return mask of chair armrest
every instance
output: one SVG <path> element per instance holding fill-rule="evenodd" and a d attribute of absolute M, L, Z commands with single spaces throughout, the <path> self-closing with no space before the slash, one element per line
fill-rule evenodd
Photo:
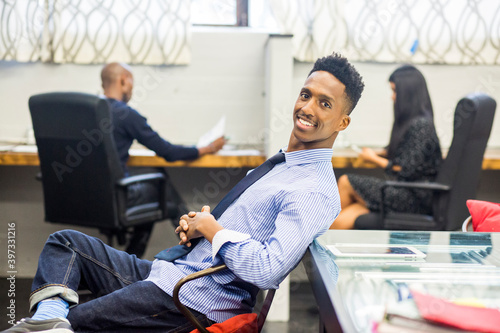
<path fill-rule="evenodd" d="M 387 187 L 400 187 L 418 189 L 425 189 L 441 191 L 448 191 L 452 188 L 450 186 L 438 183 L 428 182 L 407 182 L 391 181 L 387 181 L 383 184 L 382 189 L 383 189 Z"/>
<path fill-rule="evenodd" d="M 464 221 L 462 225 L 462 232 L 467 232 L 469 231 L 468 228 L 470 224 L 471 226 L 472 222 L 472 216 L 468 216 L 470 217 L 467 217 Z"/>
<path fill-rule="evenodd" d="M 180 302 L 179 297 L 180 288 L 187 282 L 202 277 L 227 269 L 227 265 L 223 264 L 222 265 L 214 266 L 191 274 L 185 277 L 178 281 L 174 288 L 173 293 L 173 297 L 174 303 L 179 310 L 200 332 L 205 333 L 209 333 L 209 332 L 184 305 Z M 272 303 L 274 297 L 277 289 L 269 289 L 263 303 L 258 316 L 257 320 L 258 332 L 262 332 L 261 331 L 263 327 Z"/>
<path fill-rule="evenodd" d="M 186 282 L 206 276 L 227 269 L 227 265 L 223 264 L 221 265 L 215 266 L 190 274 L 178 281 L 174 288 L 173 293 L 173 297 L 174 303 L 178 309 L 198 330 L 203 333 L 210 333 L 196 318 L 189 310 L 189 309 L 182 304 L 179 299 L 179 293 L 180 289 Z"/>
<path fill-rule="evenodd" d="M 124 187 L 135 183 L 142 182 L 150 180 L 164 180 L 165 178 L 164 174 L 160 173 L 149 173 L 147 174 L 143 174 L 122 178 L 117 181 L 117 185 Z"/>
<path fill-rule="evenodd" d="M 156 181 L 158 185 L 159 193 L 158 202 L 163 218 L 166 214 L 167 209 L 166 204 L 166 179 L 165 174 L 160 172 L 150 173 L 136 175 L 122 178 L 116 181 L 117 197 L 118 207 L 120 214 L 120 220 L 124 221 L 126 220 L 127 202 L 127 198 L 128 186 L 138 183 L 142 183 L 150 181 Z"/>
<path fill-rule="evenodd" d="M 412 189 L 423 189 L 439 191 L 448 191 L 452 188 L 450 186 L 438 183 L 430 182 L 412 182 L 390 181 L 385 181 L 381 188 L 381 204 L 380 211 L 382 218 L 386 216 L 384 207 L 385 199 L 385 189 L 389 187 L 409 188 Z"/>

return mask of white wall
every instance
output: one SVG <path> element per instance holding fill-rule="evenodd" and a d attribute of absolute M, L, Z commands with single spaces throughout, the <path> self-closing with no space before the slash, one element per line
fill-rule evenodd
<path fill-rule="evenodd" d="M 245 30 L 209 29 L 194 32 L 192 38 L 192 63 L 188 66 L 133 66 L 135 78 L 135 91 L 131 104 L 147 117 L 154 128 L 167 139 L 175 143 L 194 144 L 200 136 L 223 115 L 227 116 L 227 133 L 233 144 L 262 144 L 262 129 L 265 123 L 265 47 L 268 37 L 267 33 Z M 55 65 L 49 64 L 0 62 L 0 89 L 2 100 L 0 111 L 0 141 L 10 140 L 17 141 L 24 139 L 31 124 L 27 102 L 30 95 L 52 91 L 77 91 L 95 93 L 101 92 L 99 75 L 101 66 L 89 65 Z M 452 117 L 456 103 L 467 93 L 480 90 L 490 94 L 500 102 L 500 66 L 464 66 L 418 65 L 427 80 L 435 112 L 436 125 L 443 148 L 450 145 L 452 132 Z M 392 122 L 392 111 L 388 77 L 398 64 L 355 63 L 366 83 L 365 91 L 352 117 L 352 123 L 339 139 L 360 145 L 382 146 L 387 144 Z M 313 64 L 294 62 L 292 97 L 296 96 Z M 489 143 L 490 147 L 500 147 L 500 116 L 496 116 Z"/>
<path fill-rule="evenodd" d="M 253 134 L 264 126 L 264 48 L 268 34 L 247 32 L 240 33 L 228 32 L 222 35 L 208 31 L 201 33 L 194 33 L 192 38 L 193 50 L 192 63 L 188 66 L 133 66 L 135 81 L 134 95 L 131 104 L 147 117 L 154 129 L 167 139 L 176 143 L 195 144 L 199 136 L 216 123 L 222 115 L 226 115 L 228 126 L 227 134 L 235 143 L 248 144 L 263 143 Z M 0 108 L 0 141 L 7 139 L 17 141 L 24 137 L 31 124 L 28 106 L 29 95 L 53 91 L 77 91 L 95 94 L 100 92 L 100 74 L 101 66 L 89 65 L 78 65 L 24 64 L 0 62 L 0 89 L 2 96 L 2 108 Z"/>

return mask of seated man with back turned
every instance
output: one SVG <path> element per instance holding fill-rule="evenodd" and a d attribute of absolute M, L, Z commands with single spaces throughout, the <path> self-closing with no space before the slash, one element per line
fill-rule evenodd
<path fill-rule="evenodd" d="M 24 319 L 14 327 L 4 332 L 17 332 L 16 328 L 25 328 L 30 332 L 45 330 L 49 332 L 138 332 L 187 332 L 194 328 L 175 307 L 171 296 L 176 281 L 189 274 L 224 262 L 229 269 L 188 283 L 181 290 L 180 299 L 205 325 L 226 320 L 238 314 L 251 312 L 259 289 L 277 288 L 281 282 L 300 261 L 310 243 L 327 230 L 340 211 L 339 195 L 331 161 L 333 152 L 332 146 L 339 132 L 350 124 L 350 113 L 360 98 L 364 85 L 359 74 L 346 59 L 335 53 L 316 61 L 301 90 L 293 111 L 293 128 L 288 145 L 262 165 L 252 171 L 236 185 L 211 213 L 209 206 L 204 206 L 201 212 L 190 212 L 182 217 L 176 230 L 179 234 L 182 248 L 193 250 L 176 258 L 167 256 L 178 247 L 160 252 L 154 262 L 142 260 L 106 245 L 98 239 L 70 230 L 57 232 L 49 236 L 40 257 L 30 299 L 31 310 L 37 310 L 31 319 Z M 92 292 L 102 296 L 82 304 L 78 304 L 77 288 L 80 283 L 86 285 Z"/>
<path fill-rule="evenodd" d="M 205 147 L 198 148 L 172 144 L 160 137 L 160 135 L 152 129 L 145 118 L 127 104 L 131 98 L 134 83 L 131 68 L 125 64 L 111 63 L 104 66 L 101 72 L 102 88 L 111 108 L 113 123 L 113 135 L 123 171 L 128 174 L 126 164 L 129 158 L 129 151 L 134 139 L 168 161 L 185 160 L 191 160 L 207 154 L 215 153 L 222 148 L 225 142 L 224 138 L 220 138 Z M 130 206 L 156 201 L 158 196 L 156 187 L 149 183 L 139 183 L 128 187 L 128 202 Z M 144 252 L 153 228 L 153 223 L 135 227 L 133 234 L 126 249 L 128 253 L 141 257 Z M 187 209 L 182 199 L 167 178 L 167 217 L 177 222 L 182 214 L 186 213 Z"/>

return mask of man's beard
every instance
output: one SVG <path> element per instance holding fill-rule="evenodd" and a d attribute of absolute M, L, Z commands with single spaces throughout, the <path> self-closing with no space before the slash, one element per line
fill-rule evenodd
<path fill-rule="evenodd" d="M 128 103 L 128 102 L 130 99 L 129 95 L 125 93 L 122 95 L 122 100 L 124 103 Z"/>

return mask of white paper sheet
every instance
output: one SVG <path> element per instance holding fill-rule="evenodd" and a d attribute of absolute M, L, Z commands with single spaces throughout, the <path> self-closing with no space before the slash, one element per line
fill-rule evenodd
<path fill-rule="evenodd" d="M 10 151 L 16 146 L 12 145 L 4 145 L 0 146 L 0 151 L 4 152 L 5 151 Z"/>
<path fill-rule="evenodd" d="M 220 150 L 216 153 L 219 155 L 226 156 L 259 156 L 263 154 L 260 151 L 251 149 L 247 149 L 245 150 Z"/>
<path fill-rule="evenodd" d="M 222 116 L 215 126 L 199 138 L 197 145 L 198 148 L 207 146 L 212 142 L 218 138 L 222 136 L 224 136 L 225 132 L 226 120 L 226 116 Z"/>
<path fill-rule="evenodd" d="M 12 148 L 12 152 L 33 153 L 37 153 L 37 146 L 35 145 L 19 145 Z"/>
<path fill-rule="evenodd" d="M 133 149 L 129 149 L 129 155 L 134 156 L 154 156 L 157 154 L 153 151 L 148 149 L 135 148 Z"/>

